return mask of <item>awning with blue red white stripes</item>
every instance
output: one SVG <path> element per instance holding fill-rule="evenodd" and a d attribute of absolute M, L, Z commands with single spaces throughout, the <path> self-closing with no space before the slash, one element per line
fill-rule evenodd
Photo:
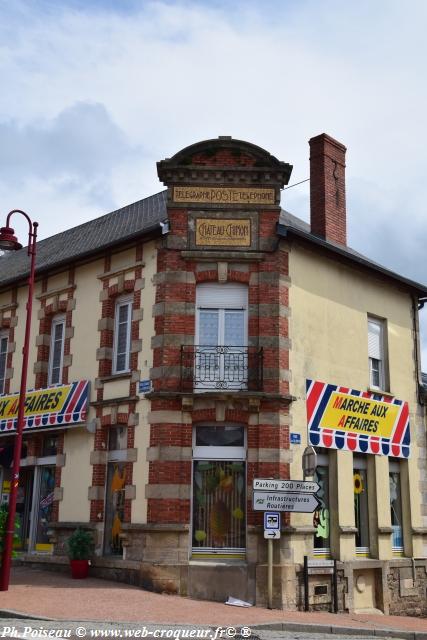
<path fill-rule="evenodd" d="M 69 427 L 86 421 L 87 407 L 89 396 L 89 383 L 86 379 L 65 385 L 61 384 L 41 389 L 27 391 L 25 402 L 24 431 L 59 427 Z M 12 394 L 0 396 L 0 435 L 12 434 L 16 429 L 19 394 Z"/>
<path fill-rule="evenodd" d="M 306 379 L 306 401 L 309 441 L 312 446 L 337 449 L 363 453 L 406 458 L 410 457 L 410 428 L 408 403 L 388 395 L 366 391 L 360 391 L 342 386 Z"/>

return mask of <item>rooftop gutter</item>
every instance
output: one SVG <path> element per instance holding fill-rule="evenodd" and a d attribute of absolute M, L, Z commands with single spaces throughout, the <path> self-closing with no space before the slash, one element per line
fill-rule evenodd
<path fill-rule="evenodd" d="M 420 308 L 427 302 L 427 286 L 421 284 L 399 275 L 394 272 L 372 262 L 365 258 L 350 253 L 345 249 L 330 243 L 319 237 L 307 232 L 279 223 L 277 224 L 277 232 L 279 236 L 286 238 L 290 236 L 296 236 L 329 252 L 338 255 L 347 260 L 374 271 L 403 284 L 417 294 L 419 299 L 422 304 Z"/>

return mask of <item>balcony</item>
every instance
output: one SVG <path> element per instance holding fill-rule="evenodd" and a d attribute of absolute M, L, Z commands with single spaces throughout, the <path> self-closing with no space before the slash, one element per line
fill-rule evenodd
<path fill-rule="evenodd" d="M 252 391 L 263 391 L 263 348 L 242 346 L 182 346 L 181 348 L 181 390 L 185 392 L 222 391 L 237 391 L 241 390 Z"/>

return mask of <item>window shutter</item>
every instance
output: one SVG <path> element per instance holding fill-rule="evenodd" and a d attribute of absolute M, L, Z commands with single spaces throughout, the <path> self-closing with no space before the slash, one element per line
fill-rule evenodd
<path fill-rule="evenodd" d="M 248 290 L 247 286 L 233 283 L 203 283 L 197 286 L 196 301 L 197 308 L 223 308 L 246 309 L 248 304 Z"/>
<path fill-rule="evenodd" d="M 126 371 L 129 369 L 130 332 L 131 312 L 131 300 L 123 300 L 117 302 L 116 307 L 115 332 L 115 346 L 114 365 L 113 369 L 115 373 Z"/>
<path fill-rule="evenodd" d="M 64 318 L 59 320 L 54 320 L 52 324 L 51 350 L 50 353 L 50 375 L 49 384 L 60 384 L 62 377 L 62 363 L 64 339 L 64 332 L 65 322 Z"/>
<path fill-rule="evenodd" d="M 372 321 L 368 321 L 368 354 L 370 358 L 373 358 L 378 360 L 382 360 L 382 327 L 380 323 Z"/>

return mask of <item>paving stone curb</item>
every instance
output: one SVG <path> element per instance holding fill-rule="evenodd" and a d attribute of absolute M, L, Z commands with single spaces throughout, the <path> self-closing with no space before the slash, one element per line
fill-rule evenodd
<path fill-rule="evenodd" d="M 53 621 L 57 622 L 58 620 L 54 618 L 51 618 L 40 616 L 33 614 L 28 614 L 21 612 L 13 610 L 7 609 L 0 609 L 0 619 L 3 618 L 27 619 L 47 621 Z"/>
<path fill-rule="evenodd" d="M 366 627 L 361 627 L 333 625 L 310 623 L 279 622 L 277 623 L 265 623 L 251 624 L 250 627 L 253 631 L 269 630 L 274 631 L 283 631 L 306 632 L 327 634 L 340 635 L 361 635 L 366 637 L 399 638 L 403 640 L 427 640 L 427 633 L 414 631 L 410 631 L 388 628 L 367 629 Z"/>
<path fill-rule="evenodd" d="M 250 625 L 251 631 L 277 631 L 355 636 L 387 638 L 397 638 L 403 640 L 427 640 L 427 632 L 410 631 L 393 628 L 380 628 L 370 629 L 363 627 L 297 622 L 268 622 L 266 623 L 254 623 Z M 140 624 L 162 627 L 196 627 L 201 626 L 188 623 L 182 623 L 166 624 L 161 622 L 142 620 L 137 623 L 135 621 L 99 620 L 84 619 L 72 620 L 67 620 L 44 617 L 8 609 L 0 609 L 0 619 L 35 620 L 60 623 L 66 626 L 78 625 L 82 623 L 96 627 L 100 625 L 124 625 L 133 626 Z M 209 624 L 202 627 L 215 627 Z M 232 626 L 241 627 L 240 623 Z"/>

